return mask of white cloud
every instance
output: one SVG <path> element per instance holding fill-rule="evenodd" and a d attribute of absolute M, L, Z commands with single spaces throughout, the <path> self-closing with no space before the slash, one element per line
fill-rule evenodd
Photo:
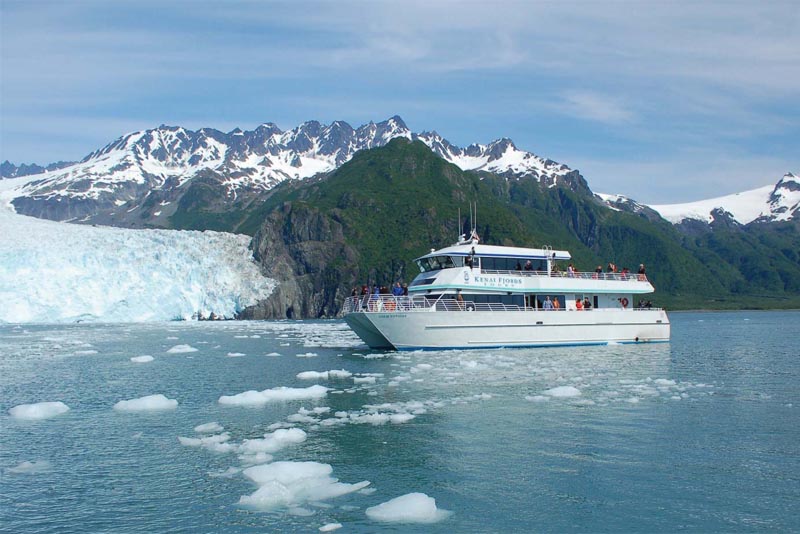
<path fill-rule="evenodd" d="M 625 107 L 619 99 L 596 93 L 581 91 L 569 91 L 564 95 L 561 103 L 553 106 L 557 109 L 576 118 L 610 123 L 629 122 L 635 118 L 634 113 Z"/>

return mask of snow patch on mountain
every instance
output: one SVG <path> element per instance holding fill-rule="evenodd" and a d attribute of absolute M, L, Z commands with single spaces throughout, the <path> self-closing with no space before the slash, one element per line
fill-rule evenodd
<path fill-rule="evenodd" d="M 692 219 L 711 223 L 714 219 L 714 212 L 722 212 L 730 214 L 735 221 L 741 224 L 747 224 L 755 221 L 766 222 L 791 220 L 800 212 L 800 179 L 794 173 L 787 173 L 775 186 L 770 185 L 743 192 L 690 203 L 649 206 L 675 225 L 687 219 Z"/>
<path fill-rule="evenodd" d="M 623 195 L 617 194 L 594 193 L 595 197 L 599 199 L 604 204 L 611 209 L 615 211 L 626 211 L 635 213 L 639 213 L 649 207 Z"/>

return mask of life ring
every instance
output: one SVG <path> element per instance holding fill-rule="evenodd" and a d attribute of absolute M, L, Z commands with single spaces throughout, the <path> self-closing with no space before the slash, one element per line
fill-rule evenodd
<path fill-rule="evenodd" d="M 388 301 L 385 303 L 385 307 L 387 311 L 395 311 L 396 307 L 396 305 L 394 301 Z"/>
<path fill-rule="evenodd" d="M 623 308 L 627 308 L 629 301 L 627 298 L 623 297 L 624 298 L 621 298 L 620 302 Z"/>

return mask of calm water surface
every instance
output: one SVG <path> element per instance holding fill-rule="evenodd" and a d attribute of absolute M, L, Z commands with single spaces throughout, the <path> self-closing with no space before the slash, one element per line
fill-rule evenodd
<path fill-rule="evenodd" d="M 674 313 L 671 344 L 553 349 L 387 353 L 370 351 L 340 322 L 278 322 L 174 323 L 139 325 L 0 326 L 0 532 L 316 532 L 325 525 L 341 523 L 340 532 L 701 532 L 800 531 L 800 349 L 800 313 L 794 312 Z M 308 479 L 306 489 L 290 497 L 291 505 L 245 506 L 238 501 L 259 489 L 240 470 L 270 458 L 246 455 L 245 446 L 290 426 L 306 434 L 292 443 L 261 442 L 274 461 L 317 462 L 331 466 L 331 477 L 350 485 L 369 480 L 369 487 L 330 498 L 309 497 L 326 481 Z M 366 516 L 365 509 L 411 492 L 423 492 L 452 514 L 435 524 L 379 523 Z M 8 410 L 16 405 L 60 400 L 70 407 L 69 412 L 36 422 L 12 417 Z M 179 401 L 176 409 L 128 412 L 113 409 L 116 402 L 154 394 Z M 267 391 L 270 401 L 259 405 L 221 404 L 218 400 L 250 390 Z M 279 400 L 292 392 L 308 398 L 315 383 L 330 388 L 318 398 Z M 299 372 L 345 370 L 340 376 L 298 378 Z M 212 421 L 225 429 L 198 434 L 193 428 Z M 152 355 L 150 363 L 133 363 L 130 357 Z M 183 344 L 195 352 L 167 352 Z"/>

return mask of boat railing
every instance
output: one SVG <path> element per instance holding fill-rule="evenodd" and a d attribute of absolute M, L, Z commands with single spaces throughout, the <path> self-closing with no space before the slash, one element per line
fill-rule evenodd
<path fill-rule="evenodd" d="M 502 303 L 481 303 L 468 300 L 447 299 L 443 298 L 431 299 L 421 296 L 369 295 L 348 297 L 344 302 L 342 310 L 343 315 L 356 312 L 379 313 L 435 311 L 489 311 L 498 312 L 521 311 L 547 311 L 551 312 L 582 311 L 593 311 L 564 308 L 544 310 L 540 307 L 536 308 Z M 662 308 L 635 308 L 625 308 L 629 311 L 638 310 L 658 310 Z M 593 308 L 596 310 L 605 308 Z"/>
<path fill-rule="evenodd" d="M 601 280 L 631 282 L 648 282 L 646 274 L 630 273 L 597 272 L 561 271 L 537 271 L 515 270 L 490 270 L 486 269 L 481 271 L 484 274 L 513 275 L 526 277 L 539 276 L 548 277 L 571 278 L 590 280 Z"/>

